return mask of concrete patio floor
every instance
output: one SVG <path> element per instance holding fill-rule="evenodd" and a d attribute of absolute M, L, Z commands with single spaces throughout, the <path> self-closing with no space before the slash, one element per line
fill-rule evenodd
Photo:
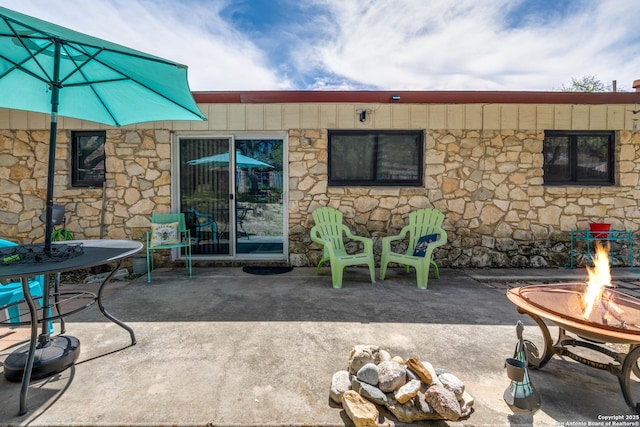
<path fill-rule="evenodd" d="M 96 306 L 67 318 L 67 334 L 79 338 L 82 350 L 77 364 L 59 374 L 31 383 L 27 398 L 29 413 L 18 417 L 20 384 L 0 378 L 0 424 L 39 426 L 84 425 L 107 426 L 352 426 L 343 409 L 329 400 L 329 387 L 333 373 L 347 367 L 350 350 L 357 344 L 374 344 L 404 358 L 417 356 L 460 377 L 475 400 L 473 414 L 459 421 L 416 422 L 410 425 L 443 426 L 585 425 L 604 422 L 602 417 L 630 415 L 615 375 L 556 356 L 541 370 L 530 370 L 531 379 L 543 402 L 536 414 L 514 414 L 504 402 L 503 393 L 509 384 L 503 361 L 513 355 L 516 339 L 515 323 L 521 319 L 525 324 L 524 338 L 539 338 L 539 329 L 528 317 L 520 315 L 503 294 L 509 286 L 530 282 L 582 281 L 587 277 L 584 269 L 470 270 L 441 269 L 441 279 L 430 279 L 428 290 L 416 289 L 415 274 L 392 268 L 387 279 L 370 285 L 366 268 L 348 268 L 342 289 L 332 289 L 329 268 L 317 277 L 313 268 L 297 268 L 286 274 L 261 276 L 244 273 L 241 268 L 196 268 L 190 280 L 183 269 L 158 269 L 149 285 L 145 276 L 126 282 L 113 282 L 115 290 L 104 299 L 107 310 L 135 329 L 138 344 L 131 347 L 128 333 L 102 316 Z M 15 341 L 27 338 L 24 330 L 1 329 L 0 362 L 15 348 Z M 625 269 L 613 269 L 614 281 L 634 294 L 640 275 Z M 381 411 L 379 425 L 404 427 L 389 412 Z"/>

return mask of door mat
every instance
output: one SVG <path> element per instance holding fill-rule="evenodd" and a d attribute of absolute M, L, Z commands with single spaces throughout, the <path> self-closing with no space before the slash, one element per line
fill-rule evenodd
<path fill-rule="evenodd" d="M 293 267 L 289 266 L 275 267 L 253 267 L 247 266 L 242 268 L 243 272 L 251 274 L 262 275 L 268 275 L 281 274 L 289 272 L 293 270 Z"/>

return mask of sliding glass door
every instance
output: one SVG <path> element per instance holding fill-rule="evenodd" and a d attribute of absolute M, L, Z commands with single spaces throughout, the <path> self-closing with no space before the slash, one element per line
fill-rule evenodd
<path fill-rule="evenodd" d="M 232 195 L 231 188 L 229 153 L 231 142 L 230 138 L 179 138 L 180 171 L 180 212 L 184 213 L 188 228 L 190 229 L 194 244 L 191 250 L 193 254 L 227 255 L 232 253 L 229 237 L 229 225 L 231 218 Z"/>
<path fill-rule="evenodd" d="M 238 254 L 267 257 L 283 254 L 284 248 L 284 211 L 283 182 L 283 139 L 235 139 L 236 155 L 235 171 L 236 209 L 236 249 Z"/>
<path fill-rule="evenodd" d="M 274 259 L 285 258 L 285 206 L 283 170 L 284 156 L 284 138 L 180 137 L 178 143 L 180 176 L 179 191 L 180 212 L 184 212 L 193 240 L 193 256 L 212 257 Z"/>

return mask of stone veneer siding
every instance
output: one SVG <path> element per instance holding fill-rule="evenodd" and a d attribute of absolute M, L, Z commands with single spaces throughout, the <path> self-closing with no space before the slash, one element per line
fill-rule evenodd
<path fill-rule="evenodd" d="M 640 226 L 640 213 L 638 209 L 640 165 L 640 137 L 631 131 L 618 131 L 616 141 L 616 185 L 608 187 L 543 186 L 542 131 L 478 130 L 426 130 L 424 187 L 327 187 L 327 131 L 323 129 L 290 129 L 289 134 L 289 241 L 290 263 L 295 266 L 315 265 L 320 256 L 320 247 L 310 242 L 311 213 L 317 206 L 328 205 L 342 210 L 347 223 L 356 234 L 374 237 L 377 258 L 380 251 L 380 237 L 397 233 L 403 226 L 410 210 L 432 206 L 445 214 L 448 244 L 435 253 L 438 264 L 447 267 L 514 267 L 561 266 L 568 261 L 569 229 L 587 227 L 588 222 L 605 220 L 613 224 L 613 228 L 637 231 Z M 107 177 L 105 192 L 103 237 L 143 241 L 152 213 L 170 212 L 171 206 L 171 130 L 114 129 L 107 131 L 106 155 Z M 44 228 L 38 217 L 43 209 L 46 184 L 48 141 L 48 130 L 0 130 L 0 236 L 25 243 L 43 241 Z M 69 221 L 66 227 L 78 238 L 100 238 L 103 207 L 103 189 L 70 188 L 70 130 L 58 131 L 55 202 L 65 205 Z"/>
<path fill-rule="evenodd" d="M 289 132 L 290 204 L 290 260 L 293 265 L 315 265 L 321 256 L 321 248 L 310 241 L 309 230 L 313 223 L 310 213 L 318 206 L 327 205 L 342 210 L 346 222 L 356 234 L 373 237 L 377 259 L 380 252 L 380 237 L 397 234 L 404 225 L 410 211 L 426 207 L 435 208 L 445 213 L 444 229 L 448 232 L 448 244 L 434 253 L 439 266 L 462 267 L 525 267 L 562 266 L 569 261 L 569 230 L 577 228 L 586 229 L 591 221 L 611 221 L 613 229 L 638 230 L 640 215 L 637 206 L 640 165 L 634 160 L 640 157 L 640 136 L 627 131 L 618 132 L 616 146 L 616 186 L 581 187 L 577 186 L 543 186 L 543 131 L 475 130 L 460 131 L 428 130 L 426 140 L 424 188 L 374 187 L 327 187 L 327 132 L 316 130 L 295 130 Z"/>
<path fill-rule="evenodd" d="M 171 212 L 171 132 L 167 130 L 106 130 L 106 179 L 104 203 L 102 188 L 85 188 L 71 187 L 70 138 L 71 132 L 66 130 L 57 132 L 56 157 L 56 178 L 54 182 L 54 202 L 65 206 L 67 222 L 66 227 L 78 239 L 101 238 L 102 215 L 104 209 L 104 228 L 102 236 L 107 238 L 145 241 L 145 234 L 149 227 L 151 214 Z M 46 193 L 49 131 L 45 130 L 24 131 L 0 130 L 0 231 L 1 235 L 24 244 L 44 241 L 44 226 L 38 216 L 43 212 Z"/>

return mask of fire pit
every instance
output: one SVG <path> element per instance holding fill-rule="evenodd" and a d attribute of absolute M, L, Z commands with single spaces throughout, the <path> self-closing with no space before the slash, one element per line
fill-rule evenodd
<path fill-rule="evenodd" d="M 544 348 L 541 354 L 532 342 L 527 343 L 527 359 L 531 368 L 542 368 L 554 355 L 565 356 L 591 367 L 607 371 L 618 377 L 625 401 L 633 411 L 640 414 L 640 403 L 633 400 L 630 387 L 640 378 L 640 368 L 637 363 L 640 356 L 640 299 L 627 295 L 612 288 L 607 250 L 598 244 L 593 260 L 594 268 L 586 267 L 590 277 L 588 283 L 565 283 L 525 286 L 508 290 L 507 295 L 508 299 L 517 306 L 519 312 L 530 316 L 540 328 L 543 336 Z M 609 363 L 593 360 L 574 352 L 576 347 L 586 348 L 602 354 L 613 360 Z M 559 328 L 558 340 L 553 344 L 546 320 L 554 324 Z M 625 344 L 626 352 L 611 348 L 610 343 Z"/>

